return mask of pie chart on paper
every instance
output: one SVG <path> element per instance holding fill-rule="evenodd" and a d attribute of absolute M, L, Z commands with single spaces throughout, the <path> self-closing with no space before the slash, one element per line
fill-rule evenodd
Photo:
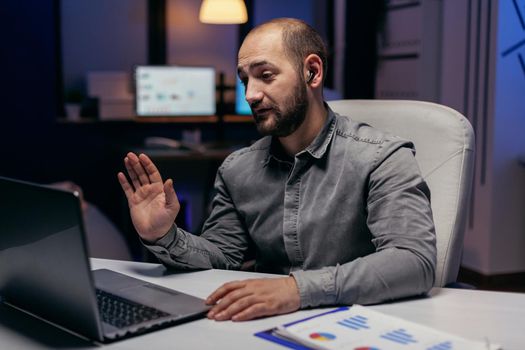
<path fill-rule="evenodd" d="M 330 341 L 335 339 L 337 337 L 334 335 L 329 333 L 321 332 L 314 332 L 316 333 L 311 333 L 309 336 L 311 339 L 319 341 Z"/>

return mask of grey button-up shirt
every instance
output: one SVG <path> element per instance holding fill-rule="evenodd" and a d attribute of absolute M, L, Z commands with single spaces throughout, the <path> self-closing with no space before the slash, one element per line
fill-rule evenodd
<path fill-rule="evenodd" d="M 185 269 L 208 268 L 239 269 L 251 248 L 255 249 L 257 271 L 293 274 L 298 286 L 302 307 L 333 304 L 373 303 L 423 293 L 433 286 L 436 260 L 435 232 L 429 200 L 429 190 L 421 175 L 414 157 L 414 149 L 412 143 L 329 111 L 328 118 L 321 132 L 307 148 L 293 157 L 287 156 L 276 139 L 264 137 L 251 146 L 232 153 L 219 168 L 215 183 L 216 194 L 212 203 L 212 210 L 200 236 L 193 235 L 175 226 L 153 245 L 146 245 L 165 265 Z"/>

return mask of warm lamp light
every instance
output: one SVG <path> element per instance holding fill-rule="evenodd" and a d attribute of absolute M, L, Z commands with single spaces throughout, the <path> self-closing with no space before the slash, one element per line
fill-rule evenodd
<path fill-rule="evenodd" d="M 238 24 L 247 22 L 248 18 L 245 4 L 243 0 L 203 0 L 200 10 L 199 19 L 202 23 L 219 24 Z"/>

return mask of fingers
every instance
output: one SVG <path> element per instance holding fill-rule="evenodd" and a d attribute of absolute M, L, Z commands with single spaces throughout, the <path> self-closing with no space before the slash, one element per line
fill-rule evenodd
<path fill-rule="evenodd" d="M 124 162 L 128 175 L 135 189 L 139 188 L 141 184 L 135 171 L 130 160 L 130 158 L 126 157 L 125 156 Z"/>
<path fill-rule="evenodd" d="M 166 199 L 166 205 L 169 207 L 175 206 L 180 204 L 179 203 L 178 198 L 175 191 L 173 187 L 173 181 L 169 178 L 164 184 L 164 191 Z"/>
<path fill-rule="evenodd" d="M 218 321 L 222 321 L 231 319 L 233 321 L 240 321 L 253 319 L 276 314 L 276 312 L 267 304 L 262 300 L 253 296 L 249 297 L 243 298 L 237 302 L 233 304 L 227 309 L 216 314 L 213 318 Z"/>
<path fill-rule="evenodd" d="M 129 183 L 125 175 L 121 172 L 120 171 L 117 175 L 119 182 L 123 190 L 128 201 L 128 202 L 131 201 L 133 194 L 133 189 Z"/>
<path fill-rule="evenodd" d="M 236 321 L 247 320 L 264 316 L 276 314 L 277 312 L 274 307 L 274 303 L 268 303 L 268 300 L 247 288 L 239 288 L 241 289 L 232 290 L 221 299 L 219 303 L 214 306 L 207 315 L 208 318 L 218 321 L 231 320 Z"/>
<path fill-rule="evenodd" d="M 262 317 L 267 316 L 273 315 L 274 313 L 266 307 L 265 303 L 256 303 L 252 305 L 232 316 L 232 321 L 244 321 Z"/>
<path fill-rule="evenodd" d="M 250 319 L 276 313 L 269 310 L 269 304 L 265 304 L 265 299 L 257 290 L 257 280 L 248 280 L 244 281 L 237 281 L 224 284 L 208 297 L 207 304 L 218 302 L 210 311 L 206 317 L 220 321 L 232 319 L 233 320 Z M 254 305 L 260 305 L 255 308 Z"/>
<path fill-rule="evenodd" d="M 220 302 L 213 307 L 208 314 L 208 318 L 212 318 L 218 320 L 223 320 L 230 319 L 232 315 L 233 315 L 246 308 L 252 304 L 256 302 L 256 301 L 252 294 L 247 288 L 242 288 L 231 291 L 220 300 Z"/>
<path fill-rule="evenodd" d="M 128 152 L 128 158 L 130 161 L 131 166 L 135 172 L 137 176 L 140 183 L 140 184 L 145 185 L 150 184 L 150 181 L 148 176 L 143 166 L 140 161 L 140 160 L 135 154 L 130 152 L 129 154 Z"/>
<path fill-rule="evenodd" d="M 300 306 L 300 298 L 296 283 L 293 277 L 289 277 L 270 279 L 255 279 L 228 283 L 220 287 L 208 297 L 207 304 L 215 304 L 208 314 L 208 318 L 214 319 L 220 321 L 230 319 L 234 321 L 241 321 L 266 316 L 292 312 L 298 310 Z"/>
<path fill-rule="evenodd" d="M 241 288 L 245 286 L 245 282 L 243 281 L 233 281 L 235 282 L 230 282 L 225 284 L 220 287 L 209 296 L 206 300 L 206 304 L 210 305 L 214 305 L 215 304 L 227 294 L 231 291 L 237 289 Z"/>
<path fill-rule="evenodd" d="M 133 152 L 129 152 L 125 160 L 126 167 L 136 190 L 141 185 L 146 185 L 151 183 L 148 175 L 144 167 L 139 158 Z M 126 161 L 127 158 L 127 163 Z"/>
<path fill-rule="evenodd" d="M 151 183 L 156 182 L 162 182 L 162 179 L 160 173 L 157 168 L 147 155 L 143 154 L 140 154 L 138 158 L 139 158 L 141 164 L 145 170 L 148 176 Z"/>
<path fill-rule="evenodd" d="M 162 183 L 162 179 L 160 173 L 157 168 L 147 155 L 141 154 L 138 156 L 131 152 L 129 152 L 125 158 L 124 161 L 126 169 L 132 184 L 135 189 L 139 188 L 142 185 L 146 185 L 152 183 L 158 182 Z"/>

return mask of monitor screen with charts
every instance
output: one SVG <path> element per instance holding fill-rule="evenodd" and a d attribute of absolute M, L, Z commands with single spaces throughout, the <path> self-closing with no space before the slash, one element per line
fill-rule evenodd
<path fill-rule="evenodd" d="M 166 117 L 215 115 L 216 111 L 215 86 L 215 69 L 211 67 L 162 66 L 137 66 L 134 73 L 136 114 L 140 117 Z"/>

